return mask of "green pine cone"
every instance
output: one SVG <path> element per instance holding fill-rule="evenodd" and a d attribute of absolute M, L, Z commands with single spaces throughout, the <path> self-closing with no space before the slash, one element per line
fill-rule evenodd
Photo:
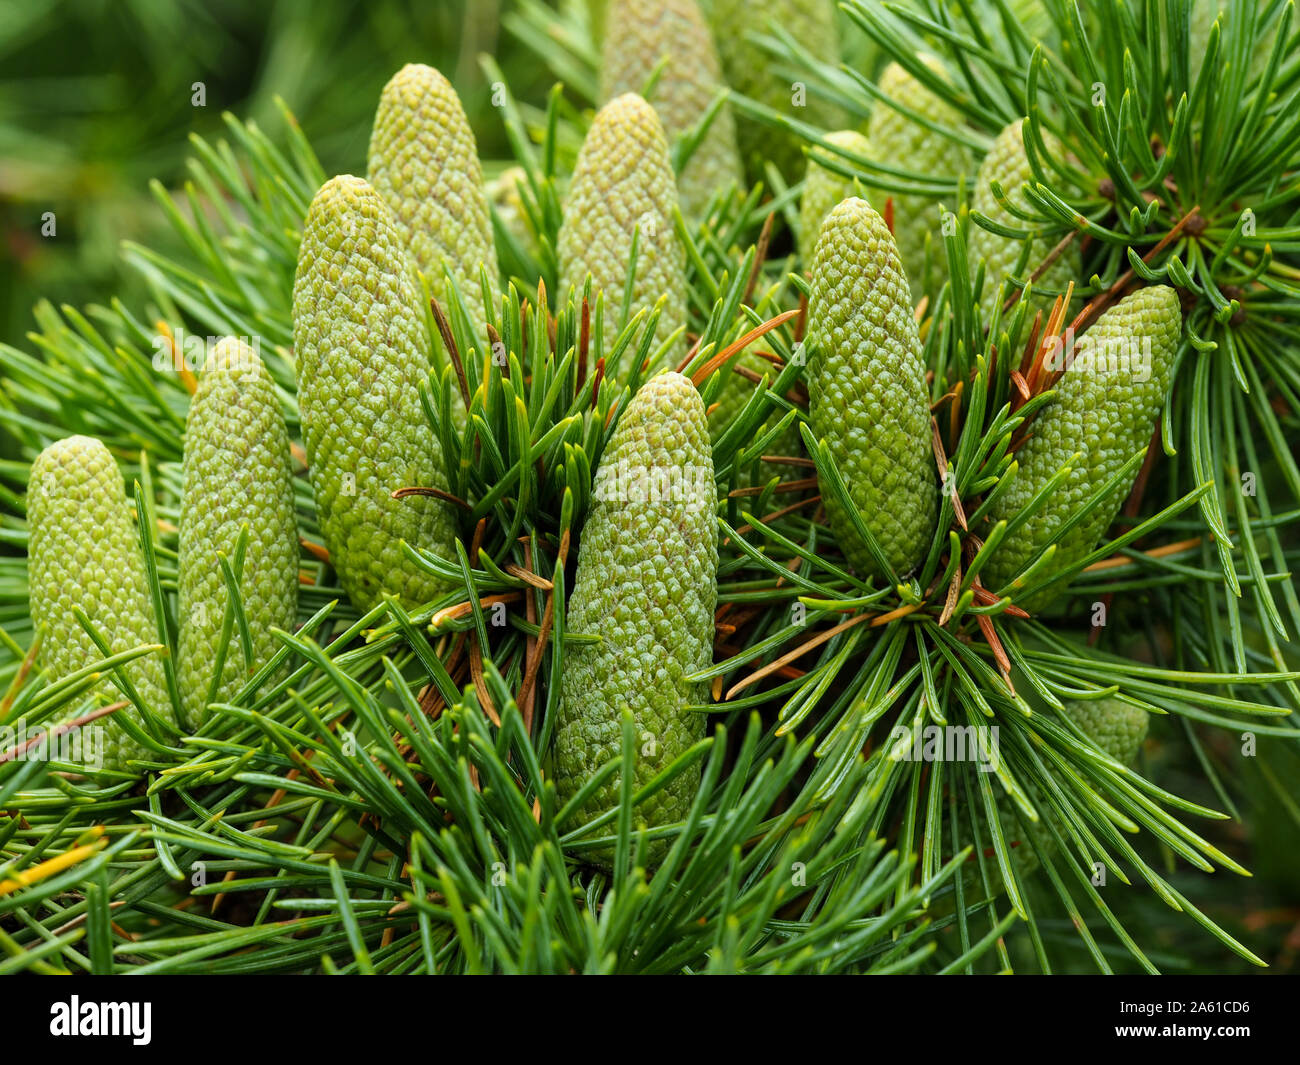
<path fill-rule="evenodd" d="M 555 778 L 561 803 L 574 795 L 598 768 L 621 754 L 623 711 L 632 712 L 639 746 L 634 787 L 643 787 L 705 734 L 705 715 L 684 707 L 708 702 L 708 684 L 685 684 L 684 677 L 711 664 L 717 585 L 716 489 L 704 405 L 691 381 L 670 371 L 645 383 L 624 411 L 604 453 L 595 480 L 596 495 L 583 529 L 574 588 L 565 623 L 569 632 L 599 635 L 602 642 L 567 646 L 555 751 Z M 634 819 L 652 828 L 683 819 L 698 788 L 699 769 L 684 772 L 634 811 Z M 618 803 L 620 786 L 618 773 L 583 806 L 579 819 L 589 820 Z"/>
<path fill-rule="evenodd" d="M 1044 552 L 1051 537 L 1149 441 L 1170 384 L 1182 323 L 1177 293 L 1165 285 L 1135 291 L 1105 313 L 1074 345 L 1075 356 L 1055 389 L 1055 400 L 1037 414 L 1029 437 L 1016 456 L 1020 468 L 1011 485 L 992 507 L 991 521 L 1010 520 L 1078 453 L 1082 454 L 1069 476 L 1041 508 L 1000 545 L 981 572 L 987 588 L 1001 589 Z M 1091 553 L 1113 521 L 1131 487 L 1132 479 L 1111 492 L 1102 504 L 1058 541 L 1052 566 L 1059 571 Z M 1064 588 L 1056 583 L 1019 605 L 1040 609 Z"/>
<path fill-rule="evenodd" d="M 177 669 L 182 708 L 188 728 L 197 728 L 205 717 L 210 690 L 216 702 L 226 701 L 280 648 L 271 627 L 292 632 L 296 624 L 299 550 L 289 441 L 274 383 L 258 355 L 241 341 L 226 337 L 214 349 L 201 376 L 187 416 L 183 467 L 184 487 L 180 519 L 178 575 L 179 644 Z M 240 580 L 240 594 L 252 641 L 253 659 L 245 664 L 238 630 L 233 628 L 219 683 L 214 686 L 216 663 L 229 596 L 219 557 L 223 552 L 233 565 L 236 545 L 245 525 L 248 530 Z"/>
<path fill-rule="evenodd" d="M 779 61 L 754 38 L 773 35 L 774 26 L 789 35 L 805 53 L 835 66 L 840 56 L 835 4 L 829 0 L 713 0 L 711 21 L 726 82 L 739 93 L 799 121 L 822 128 L 835 128 L 845 123 L 842 110 L 806 92 L 795 90 L 793 80 L 772 70 Z M 793 133 L 755 119 L 741 117 L 737 125 L 741 152 L 751 179 L 765 181 L 764 164 L 773 161 L 789 185 L 798 180 L 804 169 L 803 139 Z"/>
<path fill-rule="evenodd" d="M 1149 712 L 1115 698 L 1066 702 L 1065 707 L 1070 717 L 1101 750 L 1123 764 L 1130 765 L 1135 761 L 1148 732 Z"/>
<path fill-rule="evenodd" d="M 50 445 L 34 460 L 27 495 L 29 613 L 37 631 L 44 630 L 38 658 L 52 683 L 105 657 L 81 626 L 74 611 L 80 606 L 115 655 L 160 640 L 133 513 L 125 495 L 122 476 L 111 453 L 99 439 L 74 435 Z M 157 757 L 132 738 L 117 722 L 126 714 L 144 730 L 146 726 L 134 705 L 93 723 L 102 744 L 82 748 L 90 759 L 92 750 L 103 756 L 98 768 L 127 772 L 127 760 Z M 150 712 L 169 719 L 172 712 L 159 656 L 151 653 L 122 667 L 126 676 Z M 106 674 L 97 701 L 105 706 L 125 698 Z"/>
<path fill-rule="evenodd" d="M 693 129 L 723 88 L 718 57 L 709 28 L 695 0 L 611 0 L 609 26 L 602 51 L 601 96 L 606 102 L 626 92 L 640 92 L 665 58 L 651 101 L 672 144 Z M 741 182 L 742 176 L 734 116 L 725 103 L 716 115 L 704 137 L 677 178 L 682 211 L 689 218 L 703 217 L 713 196 Z"/>
<path fill-rule="evenodd" d="M 485 312 L 479 268 L 484 266 L 495 290 L 499 278 L 489 203 L 473 131 L 454 88 L 438 70 L 421 64 L 407 64 L 384 87 L 376 114 L 369 147 L 368 179 L 394 213 L 410 259 L 424 277 L 432 294 L 450 315 L 444 269 L 450 273 L 469 312 L 479 343 L 486 347 Z"/>
<path fill-rule="evenodd" d="M 966 148 L 896 110 L 882 99 L 874 104 L 868 126 L 868 140 L 877 158 L 914 174 L 937 177 L 957 177 L 973 168 Z M 918 301 L 926 292 L 926 266 L 932 283 L 931 290 L 937 290 L 948 278 L 948 266 L 941 228 L 939 200 L 921 195 L 889 193 L 893 200 L 893 230 L 903 265 L 909 277 L 913 301 Z M 886 97 L 941 126 L 960 126 L 962 115 L 894 61 L 882 71 L 877 87 Z M 943 72 L 939 61 L 928 58 L 924 61 L 937 72 Z"/>
<path fill-rule="evenodd" d="M 581 148 L 565 205 L 563 222 L 557 239 L 562 291 L 571 286 L 580 294 L 589 272 L 593 280 L 593 295 L 604 293 L 604 342 L 607 353 L 622 330 L 621 314 L 635 235 L 639 232 L 636 267 L 629 316 L 666 298 L 655 335 L 660 344 L 687 322 L 685 252 L 674 230 L 673 213 L 677 205 L 677 190 L 666 136 L 654 109 L 639 95 L 628 93 L 614 99 L 599 110 Z"/>
<path fill-rule="evenodd" d="M 1031 226 L 999 203 L 993 193 L 992 182 L 997 181 L 1008 199 L 1017 207 L 1028 208 L 1022 187 L 1033 180 L 1033 174 L 1023 141 L 1023 120 L 1017 120 L 1003 130 L 980 166 L 972 199 L 972 209 L 1003 225 L 1023 229 Z M 986 304 L 992 309 L 1001 282 L 1012 277 L 1023 250 L 1023 242 L 993 233 L 973 223 L 968 230 L 968 256 L 972 278 L 981 260 L 985 262 L 984 296 Z M 1082 267 L 1078 243 L 1073 241 L 1034 284 L 1044 295 L 1034 302 L 1045 308 L 1050 307 L 1057 292 L 1064 292 L 1070 282 L 1080 280 Z M 1020 276 L 1026 281 L 1056 244 L 1056 239 L 1031 238 L 1027 266 Z M 1047 152 L 1061 155 L 1065 148 L 1053 134 L 1043 128 L 1042 133 Z M 1010 295 L 1016 286 L 1008 284 L 1002 299 Z"/>
<path fill-rule="evenodd" d="M 800 251 L 805 263 L 811 262 L 823 222 L 838 203 L 854 194 L 854 180 L 819 164 L 819 158 L 845 163 L 843 158 L 815 147 L 810 154 L 800 203 Z M 826 140 L 836 146 L 863 156 L 870 156 L 870 145 L 865 136 L 856 130 L 848 129 L 827 133 Z"/>
<path fill-rule="evenodd" d="M 835 207 L 825 222 L 815 252 L 808 309 L 808 363 L 809 419 L 814 434 L 827 443 L 852 500 L 899 577 L 920 562 L 930 542 L 935 525 L 937 496 L 936 467 L 932 452 L 930 408 L 918 332 L 898 251 L 883 219 L 863 199 L 850 197 Z M 849 518 L 826 491 L 822 492 L 831 527 L 850 562 L 862 574 L 875 574 L 877 568 Z"/>
<path fill-rule="evenodd" d="M 300 417 L 324 543 L 348 597 L 359 610 L 369 610 L 388 592 L 410 607 L 438 597 L 444 587 L 405 557 L 400 541 L 430 549 L 445 558 L 454 557 L 454 524 L 443 503 L 432 497 L 391 498 L 393 490 L 406 486 L 448 488 L 440 448 L 423 415 L 417 387 L 428 372 L 429 345 L 418 296 L 405 261 L 400 231 L 380 195 L 363 179 L 343 175 L 326 182 L 314 197 L 305 223 L 294 286 L 293 311 Z"/>

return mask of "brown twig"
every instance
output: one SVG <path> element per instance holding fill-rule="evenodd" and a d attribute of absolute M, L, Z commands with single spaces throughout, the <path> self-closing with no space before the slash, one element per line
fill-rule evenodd
<path fill-rule="evenodd" d="M 0 724 L 3 724 L 11 709 L 15 699 L 33 668 L 39 648 L 42 642 L 43 630 L 38 628 L 37 633 L 25 655 L 3 699 L 0 703 Z"/>
<path fill-rule="evenodd" d="M 1107 306 L 1119 298 L 1135 278 L 1135 271 L 1130 267 L 1104 292 L 1097 295 L 1080 312 L 1071 324 L 1071 328 L 1076 334 L 1098 317 Z M 1179 238 L 1195 217 L 1199 217 L 1200 207 L 1198 205 L 1191 208 L 1149 252 L 1142 257 L 1142 263 L 1148 264 L 1170 245 Z"/>
<path fill-rule="evenodd" d="M 431 618 L 429 624 L 431 628 L 437 630 L 445 621 L 462 619 L 473 612 L 473 603 L 467 600 L 436 612 Z M 480 608 L 485 608 L 501 603 L 511 603 L 519 601 L 522 595 L 520 591 L 505 592 L 485 596 L 477 601 Z"/>
<path fill-rule="evenodd" d="M 942 484 L 947 479 L 949 468 L 937 421 L 932 414 L 931 418 L 932 436 L 932 449 Z M 967 520 L 962 503 L 954 483 L 950 490 L 950 497 L 956 518 L 964 531 L 968 531 Z"/>
<path fill-rule="evenodd" d="M 1056 260 L 1076 238 L 1078 230 L 1071 230 L 1049 251 L 1037 268 L 1032 273 L 1029 279 L 1031 283 L 1039 280 Z M 1019 300 L 1023 294 L 1024 289 L 1016 288 L 1008 298 L 1003 307 L 1004 314 L 1010 311 Z"/>
<path fill-rule="evenodd" d="M 605 373 L 605 361 L 603 355 L 598 361 L 591 382 L 591 408 L 595 409 L 597 402 L 599 390 Z"/>
<path fill-rule="evenodd" d="M 998 664 L 1004 680 L 1009 690 L 1014 691 L 1010 676 L 1010 662 L 993 625 L 991 618 L 985 614 L 980 614 L 976 616 L 977 623 Z"/>
<path fill-rule="evenodd" d="M 811 504 L 820 503 L 822 497 L 818 494 L 795 503 L 764 516 L 759 519 L 762 523 L 767 524 Z M 746 524 L 735 529 L 737 535 L 744 535 L 753 530 L 754 526 Z M 729 537 L 722 543 L 725 545 L 731 541 Z"/>
<path fill-rule="evenodd" d="M 589 304 L 584 295 L 581 303 L 579 337 L 579 342 L 577 356 L 577 373 L 575 394 L 580 395 L 586 380 L 590 340 L 591 316 Z"/>
<path fill-rule="evenodd" d="M 470 405 L 470 398 L 466 376 L 462 360 L 448 321 L 437 300 L 431 297 L 430 302 L 435 321 L 446 351 L 454 366 L 459 384 L 460 391 L 466 407 Z"/>
<path fill-rule="evenodd" d="M 326 564 L 330 564 L 331 560 L 328 550 L 324 546 L 300 537 L 300 545 L 310 555 L 317 560 Z"/>
<path fill-rule="evenodd" d="M 553 586 L 553 582 L 514 563 L 508 563 L 503 568 L 505 572 L 520 579 L 541 591 L 550 591 Z M 531 566 L 531 545 L 525 541 L 524 546 L 526 560 Z"/>
<path fill-rule="evenodd" d="M 797 310 L 784 312 L 752 329 L 706 362 L 692 377 L 692 382 L 698 387 L 706 382 L 714 372 L 756 340 L 798 314 Z"/>
<path fill-rule="evenodd" d="M 811 478 L 782 482 L 772 489 L 773 493 L 786 493 L 794 491 L 799 491 L 817 486 L 817 478 Z M 728 498 L 739 498 L 748 496 L 759 495 L 766 491 L 766 486 L 761 485 L 735 489 L 728 493 Z"/>
<path fill-rule="evenodd" d="M 0 752 L 0 764 L 6 763 L 25 754 L 30 748 L 47 740 L 53 740 L 65 734 L 129 706 L 128 701 L 119 701 L 64 723 L 53 726 L 20 744 Z M 162 650 L 162 645 L 156 645 L 156 649 Z"/>
<path fill-rule="evenodd" d="M 870 619 L 872 614 L 865 612 L 814 636 L 784 655 L 759 669 L 731 687 L 723 701 L 728 701 L 740 692 L 807 653 L 841 633 Z"/>
<path fill-rule="evenodd" d="M 453 504 L 465 510 L 471 510 L 472 506 L 468 502 L 453 494 L 437 488 L 422 486 L 407 486 L 392 491 L 391 495 L 395 500 L 411 496 L 434 497 Z"/>
<path fill-rule="evenodd" d="M 1197 536 L 1191 538 L 1143 551 L 1139 553 L 1148 558 L 1162 558 L 1181 553 L 1197 547 L 1202 543 L 1203 537 Z M 1122 567 L 1133 563 L 1133 559 L 1123 554 L 1118 554 L 1098 561 L 1085 568 L 1084 573 L 1092 573 Z"/>
<path fill-rule="evenodd" d="M 742 302 L 746 305 L 751 305 L 753 294 L 768 252 L 769 244 L 775 216 L 775 212 L 770 212 L 766 218 L 757 241 L 755 258 L 750 272 Z"/>

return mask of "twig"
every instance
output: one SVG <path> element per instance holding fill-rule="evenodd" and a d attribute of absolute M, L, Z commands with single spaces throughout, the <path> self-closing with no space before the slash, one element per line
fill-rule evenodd
<path fill-rule="evenodd" d="M 728 701 L 740 692 L 756 683 L 760 680 L 843 632 L 864 622 L 873 617 L 872 613 L 864 612 L 828 630 L 823 631 L 774 661 L 756 671 L 735 685 L 727 692 L 724 701 Z"/>
<path fill-rule="evenodd" d="M 448 321 L 438 302 L 435 298 L 431 298 L 430 303 L 437 327 L 447 352 L 453 363 L 457 376 L 462 397 L 467 408 L 470 403 L 470 398 L 466 376 L 460 353 L 457 346 Z"/>
<path fill-rule="evenodd" d="M 766 218 L 757 241 L 755 258 L 750 272 L 742 302 L 746 305 L 750 305 L 757 282 L 766 259 L 775 216 L 775 212 L 770 212 Z"/>

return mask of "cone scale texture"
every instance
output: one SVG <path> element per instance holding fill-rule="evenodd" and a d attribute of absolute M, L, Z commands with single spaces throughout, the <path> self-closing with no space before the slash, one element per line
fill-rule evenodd
<path fill-rule="evenodd" d="M 289 441 L 273 381 L 256 352 L 241 342 L 227 337 L 216 346 L 201 376 L 187 417 L 183 466 L 184 485 L 179 534 L 178 587 L 179 647 L 177 669 L 182 708 L 189 728 L 201 724 L 210 690 L 216 702 L 227 701 L 280 647 L 271 628 L 292 632 L 296 623 L 299 549 Z M 239 583 L 241 601 L 252 639 L 253 659 L 245 664 L 239 635 L 232 630 L 219 684 L 213 684 L 229 593 L 219 558 L 223 553 L 234 567 L 234 550 L 245 526 L 247 535 Z"/>
<path fill-rule="evenodd" d="M 368 610 L 390 593 L 410 607 L 438 597 L 443 587 L 406 557 L 400 542 L 431 549 L 444 558 L 453 557 L 453 523 L 441 500 L 431 497 L 392 498 L 392 491 L 409 485 L 447 489 L 440 448 L 424 417 L 417 388 L 428 372 L 429 344 L 418 299 L 404 256 L 401 234 L 383 200 L 366 181 L 342 175 L 327 182 L 313 200 L 305 224 L 294 288 L 294 335 L 301 423 L 321 529 L 332 563 L 349 598 L 359 610 Z"/>
<path fill-rule="evenodd" d="M 1168 286 L 1152 286 L 1135 292 L 1104 313 L 1075 344 L 1075 355 L 1056 387 L 1054 400 L 1037 414 L 1030 435 L 1016 455 L 1020 467 L 1014 481 L 993 508 L 992 521 L 1011 519 L 1078 453 L 1082 456 L 1067 479 L 1033 516 L 1004 540 L 983 571 L 985 585 L 996 590 L 1025 569 L 1046 547 L 1051 536 L 1086 504 L 1150 439 L 1170 385 L 1181 329 L 1181 312 L 1177 294 Z M 1131 480 L 1111 492 L 1102 504 L 1058 541 L 1053 564 L 1059 570 L 1091 553 L 1113 521 L 1131 487 Z M 1059 588 L 1050 587 L 1032 598 L 1032 605 L 1043 606 Z"/>
<path fill-rule="evenodd" d="M 968 153 L 962 146 L 887 104 L 889 99 L 944 128 L 962 124 L 961 115 L 898 63 L 890 63 L 882 72 L 877 86 L 886 99 L 875 102 L 868 126 L 868 140 L 878 160 L 920 176 L 955 177 L 971 169 Z M 947 280 L 948 270 L 937 199 L 919 194 L 890 192 L 893 202 L 893 230 L 900 255 L 908 276 L 914 302 L 925 294 L 924 269 L 927 259 L 935 287 Z M 937 71 L 941 69 L 936 61 L 926 60 Z"/>
<path fill-rule="evenodd" d="M 695 0 L 611 0 L 609 27 L 604 40 L 601 71 L 601 98 L 608 101 L 626 92 L 639 92 L 665 58 L 651 100 L 671 144 L 692 130 L 703 117 L 723 87 L 718 57 L 707 22 Z M 723 105 L 677 179 L 683 213 L 694 218 L 703 215 L 712 196 L 742 181 L 734 117 L 729 106 Z"/>
<path fill-rule="evenodd" d="M 466 305 L 479 343 L 486 346 L 485 313 L 479 269 L 484 266 L 495 290 L 498 273 L 489 202 L 473 132 L 459 98 L 449 81 L 433 67 L 410 63 L 396 73 L 383 90 L 373 126 L 369 150 L 368 179 L 394 214 L 410 259 L 424 277 L 432 293 L 450 316 L 449 297 L 443 271 L 449 271 Z"/>
<path fill-rule="evenodd" d="M 581 292 L 588 273 L 593 279 L 593 302 L 598 291 L 604 298 L 604 341 L 607 351 L 621 332 L 621 313 L 635 238 L 637 252 L 629 316 L 666 298 L 655 336 L 660 343 L 686 322 L 685 252 L 675 234 L 673 216 L 677 203 L 677 191 L 665 132 L 653 108 L 640 96 L 630 93 L 615 98 L 598 112 L 580 150 L 566 203 L 558 244 L 561 285 Z"/>
<path fill-rule="evenodd" d="M 997 181 L 1008 199 L 1019 208 L 1027 208 L 1023 186 L 1034 178 L 1023 140 L 1023 121 L 1017 121 L 1002 131 L 979 168 L 971 207 L 996 222 L 1011 227 L 1024 229 L 1033 227 L 999 203 L 993 192 L 992 183 Z M 968 252 L 972 278 L 981 260 L 985 263 L 984 295 L 986 304 L 996 298 L 999 284 L 1012 276 L 1023 252 L 1023 241 L 1001 236 L 972 223 L 968 237 Z M 1078 243 L 1069 244 L 1034 284 L 1036 290 L 1046 290 L 1037 304 L 1050 306 L 1056 291 L 1064 292 L 1070 281 L 1079 282 L 1082 269 Z M 1031 239 L 1027 264 L 1020 276 L 1026 281 L 1052 249 L 1054 242 L 1038 237 Z M 1043 129 L 1045 146 L 1049 152 L 1059 154 L 1064 150 L 1057 138 Z M 1013 290 L 1009 284 L 1002 294 L 1004 300 Z"/>
<path fill-rule="evenodd" d="M 54 682 L 105 657 L 78 622 L 75 611 L 80 607 L 114 654 L 160 642 L 135 520 L 125 495 L 122 476 L 114 459 L 101 440 L 74 435 L 48 446 L 32 465 L 27 498 L 29 541 L 28 553 L 30 612 L 34 626 L 43 632 L 39 660 L 49 679 Z M 144 730 L 144 722 L 133 705 L 88 726 L 102 729 L 102 768 L 128 771 L 127 760 L 154 757 L 115 722 L 119 715 L 128 715 Z M 173 716 L 159 656 L 151 653 L 121 668 L 151 713 L 167 719 Z M 98 704 L 107 705 L 125 698 L 106 674 L 98 691 Z"/>
<path fill-rule="evenodd" d="M 843 158 L 821 149 L 814 149 L 810 156 L 800 206 L 800 244 L 805 261 L 811 261 L 823 222 L 837 204 L 854 193 L 854 180 L 818 164 L 819 157 L 845 163 Z M 855 130 L 841 130 L 826 134 L 826 140 L 836 146 L 865 157 L 871 156 L 870 144 L 864 135 Z"/>
<path fill-rule="evenodd" d="M 687 684 L 683 677 L 711 665 L 717 569 L 716 492 L 706 417 L 698 392 L 687 378 L 668 372 L 644 384 L 625 410 L 602 457 L 595 484 L 597 494 L 583 528 L 575 583 L 565 623 L 569 631 L 601 636 L 599 644 L 575 644 L 565 654 L 554 771 L 561 802 L 575 793 L 595 771 L 621 753 L 623 711 L 632 713 L 639 752 L 635 773 L 635 788 L 643 787 L 705 733 L 705 715 L 684 707 L 708 701 L 708 684 Z M 634 819 L 652 827 L 684 818 L 700 779 L 696 770 L 686 772 L 635 810 Z M 585 805 L 580 817 L 588 820 L 619 801 L 618 773 Z"/>
<path fill-rule="evenodd" d="M 815 253 L 808 317 L 808 364 L 809 416 L 814 435 L 826 442 L 851 499 L 898 575 L 905 575 L 921 560 L 934 532 L 937 500 L 937 477 L 931 444 L 930 411 L 918 332 L 898 251 L 883 219 L 862 198 L 849 198 L 837 205 L 825 221 Z M 828 492 L 823 492 L 828 519 L 848 559 L 861 574 L 876 574 L 876 566 L 850 519 Z"/>

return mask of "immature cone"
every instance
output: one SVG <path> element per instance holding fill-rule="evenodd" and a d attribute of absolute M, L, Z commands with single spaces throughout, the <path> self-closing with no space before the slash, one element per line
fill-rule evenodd
<path fill-rule="evenodd" d="M 1007 491 L 993 504 L 991 521 L 1012 519 L 1068 463 L 1073 471 L 1041 508 L 1001 544 L 982 571 L 984 586 L 999 590 L 1044 552 L 1052 535 L 1068 521 L 1135 455 L 1148 445 L 1170 384 L 1181 328 L 1181 312 L 1177 293 L 1165 285 L 1135 291 L 1105 313 L 1074 345 L 1074 356 L 1055 390 L 1055 400 L 1037 414 L 1027 441 L 1016 454 L 1019 470 Z M 1057 542 L 1052 568 L 1059 572 L 1093 551 L 1128 495 L 1135 475 L 1112 491 L 1098 508 Z M 1064 589 L 1052 585 L 1030 599 L 1029 607 L 1040 607 Z M 1006 591 L 1015 597 L 1015 585 Z"/>
<path fill-rule="evenodd" d="M 836 66 L 840 52 L 833 0 L 713 0 L 711 20 L 726 82 L 738 92 L 790 118 L 817 127 L 836 127 L 844 122 L 842 110 L 809 93 L 806 86 L 774 70 L 780 61 L 757 41 L 755 37 L 772 37 L 777 29 L 790 36 L 804 52 Z M 789 184 L 798 180 L 804 168 L 803 140 L 794 132 L 754 119 L 741 117 L 738 126 L 740 148 L 751 178 L 766 181 L 765 162 L 772 161 Z"/>
<path fill-rule="evenodd" d="M 405 556 L 400 541 L 430 549 L 445 559 L 454 557 L 452 521 L 442 501 L 425 495 L 394 499 L 390 493 L 406 485 L 447 489 L 440 447 L 422 412 L 417 386 L 428 372 L 428 344 L 419 299 L 405 263 L 400 232 L 383 200 L 366 181 L 341 175 L 323 185 L 311 204 L 304 228 L 294 287 L 293 316 L 300 416 L 322 534 L 333 565 L 351 601 L 364 612 L 389 592 L 410 607 L 435 598 L 444 588 Z"/>
<path fill-rule="evenodd" d="M 449 271 L 468 310 L 479 344 L 486 346 L 485 313 L 479 269 L 484 266 L 495 290 L 498 268 L 489 204 L 473 132 L 455 90 L 439 71 L 423 64 L 408 64 L 396 73 L 383 90 L 374 121 L 369 149 L 368 179 L 394 213 L 410 260 L 424 277 L 432 293 L 450 317 L 450 299 L 443 271 Z"/>
<path fill-rule="evenodd" d="M 934 532 L 937 499 L 936 470 L 932 449 L 930 408 L 918 332 L 898 251 L 883 219 L 862 198 L 849 198 L 837 205 L 826 220 L 815 252 L 808 309 L 807 368 L 810 425 L 815 435 L 827 443 L 853 503 L 899 576 L 906 574 L 921 560 Z M 862 574 L 878 573 L 869 551 L 829 490 L 822 492 L 832 530 L 850 562 Z"/>
<path fill-rule="evenodd" d="M 596 496 L 583 529 L 574 588 L 565 622 L 569 632 L 600 636 L 600 642 L 567 644 L 555 754 L 555 778 L 561 803 L 574 795 L 600 767 L 621 754 L 623 711 L 632 713 L 637 739 L 635 790 L 644 786 L 705 734 L 705 716 L 685 707 L 708 702 L 708 683 L 686 684 L 684 677 L 711 665 L 717 569 L 716 492 L 705 412 L 697 390 L 687 378 L 670 371 L 645 383 L 622 414 L 595 476 Z M 672 783 L 636 808 L 633 819 L 653 827 L 684 819 L 699 785 L 698 768 L 679 774 Z M 589 820 L 619 802 L 619 773 L 584 805 L 578 820 Z"/>
<path fill-rule="evenodd" d="M 883 69 L 877 86 L 885 98 L 874 103 L 868 127 L 868 140 L 877 158 L 915 174 L 928 177 L 957 177 L 972 167 L 966 148 L 893 108 L 887 101 L 893 101 L 944 128 L 962 124 L 961 115 L 895 61 Z M 912 300 L 919 300 L 926 292 L 926 266 L 935 290 L 947 280 L 948 270 L 938 200 L 927 196 L 890 192 L 893 202 L 893 230 L 902 261 L 910 280 Z M 937 72 L 943 71 L 937 60 L 926 58 L 925 63 Z"/>
<path fill-rule="evenodd" d="M 258 355 L 243 342 L 226 337 L 214 349 L 201 376 L 187 416 L 183 466 L 184 485 L 179 532 L 178 587 L 179 648 L 177 670 L 183 712 L 189 728 L 199 727 L 210 701 L 225 702 L 279 649 L 272 627 L 291 632 L 296 624 L 299 550 L 289 441 L 274 383 Z M 224 554 L 234 571 L 236 545 L 245 526 L 248 532 L 238 585 L 252 641 L 252 661 L 245 663 L 238 628 L 232 628 L 220 681 L 215 683 L 217 660 L 229 597 L 220 559 Z"/>
<path fill-rule="evenodd" d="M 723 88 L 717 53 L 707 24 L 695 0 L 609 0 L 609 28 L 604 39 L 601 72 L 601 99 L 642 90 L 651 76 L 659 71 L 651 100 L 671 144 L 693 130 Z M 725 103 L 714 117 L 705 135 L 676 179 L 684 215 L 702 217 L 712 197 L 742 180 L 734 117 Z"/>
<path fill-rule="evenodd" d="M 115 460 L 101 441 L 85 436 L 71 436 L 50 445 L 38 456 L 31 469 L 27 498 L 29 536 L 28 569 L 30 613 L 35 629 L 44 631 L 38 657 L 51 683 L 106 657 L 81 626 L 74 611 L 81 607 L 113 655 L 160 641 L 135 522 Z M 117 724 L 125 714 L 147 732 L 139 711 L 130 705 L 85 727 L 102 729 L 102 768 L 126 772 L 127 760 L 156 757 Z M 148 654 L 121 668 L 151 713 L 170 719 L 171 707 L 158 654 Z M 97 699 L 102 706 L 126 699 L 106 673 Z"/>
<path fill-rule="evenodd" d="M 1130 765 L 1135 761 L 1148 732 L 1149 712 L 1116 698 L 1072 701 L 1064 704 L 1068 715 L 1101 750 L 1123 764 Z"/>
<path fill-rule="evenodd" d="M 1066 712 L 1099 749 L 1124 765 L 1132 765 L 1147 735 L 1149 714 L 1143 710 L 1116 699 L 1065 702 Z M 996 803 L 1002 832 L 1010 845 L 1011 864 L 1021 882 L 1040 867 L 1039 852 L 1050 857 L 1056 850 L 1056 841 L 1049 827 L 1041 821 L 1022 824 L 1009 797 L 1000 793 Z M 964 896 L 967 904 L 985 897 L 976 858 L 972 857 L 962 869 Z M 996 858 L 990 855 L 986 862 L 990 883 L 995 893 L 1003 892 L 1005 887 Z M 1030 795 L 1041 818 L 1053 816 L 1044 798 L 1031 786 Z M 954 896 L 946 896 L 931 911 L 938 917 L 953 911 Z M 1068 837 L 1065 827 L 1057 823 L 1057 830 Z"/>
<path fill-rule="evenodd" d="M 800 251 L 806 263 L 811 261 L 823 222 L 835 206 L 854 192 L 854 180 L 822 165 L 820 160 L 831 160 L 840 164 L 849 163 L 843 157 L 816 147 L 810 154 L 800 203 Z M 848 129 L 830 132 L 825 138 L 831 144 L 861 156 L 870 156 L 870 145 L 865 136 L 856 130 Z"/>
<path fill-rule="evenodd" d="M 561 288 L 573 286 L 580 295 L 589 272 L 593 281 L 593 316 L 596 293 L 604 293 L 604 345 L 607 354 L 623 327 L 621 312 L 634 242 L 638 248 L 629 316 L 666 298 L 655 334 L 658 343 L 686 324 L 685 252 L 674 231 L 673 212 L 677 205 L 677 192 L 666 135 L 654 109 L 640 96 L 629 93 L 616 98 L 599 110 L 579 153 L 558 238 Z"/>
<path fill-rule="evenodd" d="M 1023 210 L 1028 207 L 1022 186 L 1035 179 L 1023 141 L 1023 120 L 1017 120 L 1003 130 L 980 166 L 972 199 L 972 209 L 1007 227 L 1025 229 L 1033 227 L 997 201 L 991 183 L 997 181 L 1012 204 Z M 972 223 L 968 232 L 968 256 L 972 278 L 981 260 L 985 262 L 984 297 L 991 309 L 1002 282 L 1016 274 L 1016 267 L 1024 250 L 1022 241 L 1001 236 Z M 1043 300 L 1036 301 L 1049 307 L 1058 291 L 1063 293 L 1071 281 L 1079 282 L 1082 269 L 1078 243 L 1072 241 L 1034 284 L 1035 292 L 1043 291 Z M 1019 276 L 1024 281 L 1037 269 L 1057 241 L 1039 236 L 1031 238 L 1027 264 Z M 1063 145 L 1049 130 L 1041 129 L 1047 153 L 1059 156 L 1065 151 Z M 1004 301 L 1018 287 L 1008 284 L 1001 294 Z"/>

